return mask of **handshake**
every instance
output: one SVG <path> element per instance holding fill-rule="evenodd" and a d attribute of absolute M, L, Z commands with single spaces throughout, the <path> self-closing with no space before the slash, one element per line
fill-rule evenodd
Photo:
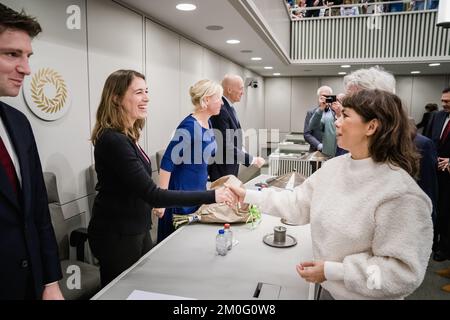
<path fill-rule="evenodd" d="M 215 198 L 217 203 L 225 203 L 229 206 L 235 206 L 238 204 L 243 203 L 246 193 L 246 189 L 240 186 L 227 183 L 225 183 L 224 186 L 219 188 L 215 190 Z"/>
<path fill-rule="evenodd" d="M 232 176 L 222 177 L 228 180 L 221 186 L 213 188 L 215 191 L 215 203 L 224 203 L 233 208 L 237 206 L 239 207 L 241 203 L 243 203 L 246 194 L 246 190 L 241 183 L 236 177 Z M 165 210 L 164 208 L 154 208 L 152 211 L 158 218 L 162 218 L 164 216 Z"/>

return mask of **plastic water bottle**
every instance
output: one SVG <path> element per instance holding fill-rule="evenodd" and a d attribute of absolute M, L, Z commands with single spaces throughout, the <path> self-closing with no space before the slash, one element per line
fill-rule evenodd
<path fill-rule="evenodd" d="M 216 250 L 219 255 L 224 256 L 226 255 L 228 250 L 227 247 L 227 240 L 225 236 L 224 231 L 223 229 L 220 229 L 216 237 Z"/>
<path fill-rule="evenodd" d="M 233 243 L 233 232 L 231 231 L 230 224 L 228 224 L 228 223 L 224 225 L 224 231 L 225 237 L 227 240 L 227 249 L 230 250 L 232 249 Z"/>

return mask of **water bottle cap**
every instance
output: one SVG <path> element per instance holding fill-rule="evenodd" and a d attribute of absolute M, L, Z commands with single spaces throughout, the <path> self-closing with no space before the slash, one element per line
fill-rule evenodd
<path fill-rule="evenodd" d="M 226 223 L 225 225 L 224 223 L 224 227 L 225 229 L 230 228 L 230 224 Z"/>
<path fill-rule="evenodd" d="M 224 234 L 224 230 L 222 229 L 221 229 L 217 232 L 220 234 Z"/>

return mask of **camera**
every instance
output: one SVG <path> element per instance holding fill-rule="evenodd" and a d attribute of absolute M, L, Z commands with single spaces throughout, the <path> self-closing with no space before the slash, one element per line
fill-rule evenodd
<path fill-rule="evenodd" d="M 247 87 L 258 88 L 258 80 L 254 78 L 246 78 L 245 81 L 244 85 Z"/>
<path fill-rule="evenodd" d="M 337 101 L 336 99 L 336 95 L 328 95 L 330 96 L 325 96 L 326 98 L 325 102 L 328 104 L 330 104 Z"/>

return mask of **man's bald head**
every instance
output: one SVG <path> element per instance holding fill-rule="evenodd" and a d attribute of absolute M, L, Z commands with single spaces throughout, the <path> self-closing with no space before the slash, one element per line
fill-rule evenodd
<path fill-rule="evenodd" d="M 231 75 L 227 74 L 222 81 L 222 86 L 224 90 L 224 96 L 233 104 L 240 101 L 244 91 L 244 84 L 243 80 L 240 76 L 236 75 Z"/>

